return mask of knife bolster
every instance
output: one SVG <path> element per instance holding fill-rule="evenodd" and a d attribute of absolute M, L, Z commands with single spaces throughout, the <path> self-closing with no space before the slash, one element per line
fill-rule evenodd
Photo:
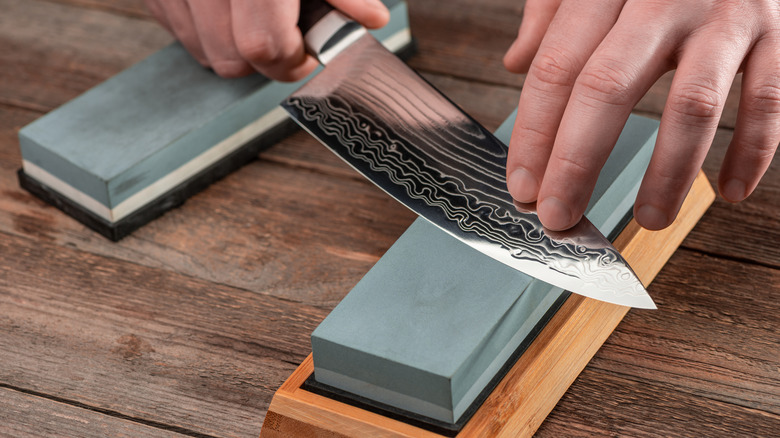
<path fill-rule="evenodd" d="M 326 15 L 312 26 L 304 35 L 305 46 L 307 51 L 325 65 L 343 50 L 351 44 L 367 33 L 366 29 L 361 25 L 335 10 L 333 10 Z"/>

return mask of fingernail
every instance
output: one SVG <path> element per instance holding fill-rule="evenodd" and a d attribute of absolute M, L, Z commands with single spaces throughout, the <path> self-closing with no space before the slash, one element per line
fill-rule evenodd
<path fill-rule="evenodd" d="M 746 184 L 742 181 L 738 179 L 729 179 L 723 186 L 721 194 L 723 198 L 730 202 L 738 202 L 743 200 L 746 196 Z"/>
<path fill-rule="evenodd" d="M 637 210 L 635 220 L 643 227 L 650 230 L 659 230 L 669 226 L 669 220 L 667 214 L 652 205 L 646 204 L 639 207 Z"/>
<path fill-rule="evenodd" d="M 372 16 L 368 15 L 364 15 L 362 19 L 365 26 L 374 29 L 385 25 L 390 20 L 390 13 L 387 7 L 379 0 L 365 0 L 364 5 L 374 11 Z"/>
<path fill-rule="evenodd" d="M 554 230 L 563 230 L 569 228 L 574 225 L 572 223 L 572 211 L 564 202 L 554 197 L 547 197 L 538 204 L 537 209 L 539 217 L 545 227 Z"/>
<path fill-rule="evenodd" d="M 538 181 L 535 176 L 525 169 L 523 168 L 518 168 L 511 173 L 507 181 L 508 190 L 515 200 L 526 203 L 535 201 L 538 193 L 539 185 Z"/>

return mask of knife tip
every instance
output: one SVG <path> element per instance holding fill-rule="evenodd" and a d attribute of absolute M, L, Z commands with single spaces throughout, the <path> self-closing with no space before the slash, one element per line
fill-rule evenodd
<path fill-rule="evenodd" d="M 632 297 L 634 298 L 629 305 L 635 308 L 651 310 L 657 310 L 657 307 L 652 299 L 646 292 L 645 294 L 637 297 Z"/>

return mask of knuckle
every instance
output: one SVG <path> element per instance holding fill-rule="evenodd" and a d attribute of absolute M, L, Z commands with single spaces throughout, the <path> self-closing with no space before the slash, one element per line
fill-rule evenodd
<path fill-rule="evenodd" d="M 593 173 L 594 170 L 590 163 L 585 158 L 563 153 L 555 152 L 557 153 L 553 153 L 552 160 L 556 161 L 560 167 L 564 170 L 567 175 L 580 179 L 584 179 Z"/>
<path fill-rule="evenodd" d="M 548 48 L 538 53 L 532 64 L 529 74 L 541 83 L 550 86 L 571 86 L 574 82 L 579 71 L 578 63 L 574 57 L 560 50 Z"/>
<path fill-rule="evenodd" d="M 681 159 L 681 155 L 673 154 L 669 156 L 654 156 L 653 159 L 658 159 L 654 164 L 648 168 L 648 175 L 661 187 L 665 187 L 679 190 L 687 186 L 696 174 L 700 166 L 697 151 L 691 150 L 687 159 Z"/>
<path fill-rule="evenodd" d="M 708 122 L 719 118 L 725 99 L 722 93 L 712 87 L 705 85 L 706 81 L 689 82 L 682 85 L 674 92 L 670 94 L 668 104 L 668 110 L 684 119 L 692 119 L 696 122 Z"/>
<path fill-rule="evenodd" d="M 692 172 L 694 166 L 670 166 L 668 167 L 662 167 L 657 170 L 654 175 L 656 179 L 666 187 L 679 189 L 679 188 L 684 187 L 688 179 L 688 174 Z"/>
<path fill-rule="evenodd" d="M 767 83 L 757 87 L 745 90 L 745 96 L 747 106 L 755 111 L 773 115 L 780 114 L 780 86 L 773 84 Z"/>
<path fill-rule="evenodd" d="M 279 45 L 274 40 L 271 36 L 261 32 L 249 33 L 243 35 L 235 41 L 238 52 L 243 58 L 252 63 L 265 64 L 272 64 L 278 62 L 283 56 L 282 52 Z"/>
<path fill-rule="evenodd" d="M 769 162 L 774 158 L 778 145 L 772 139 L 763 137 L 757 138 L 750 136 L 744 136 L 734 142 L 737 153 L 744 157 L 746 161 L 757 164 Z"/>
<path fill-rule="evenodd" d="M 578 84 L 581 88 L 580 96 L 590 100 L 594 100 L 603 103 L 618 105 L 627 105 L 631 103 L 632 91 L 632 86 L 635 81 L 634 76 L 626 65 L 621 62 L 612 60 L 601 60 L 598 62 L 594 62 L 592 66 L 583 70 L 578 80 Z"/>

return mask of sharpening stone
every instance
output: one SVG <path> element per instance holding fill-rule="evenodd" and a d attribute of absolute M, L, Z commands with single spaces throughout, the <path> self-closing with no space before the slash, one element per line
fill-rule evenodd
<path fill-rule="evenodd" d="M 567 297 L 568 293 L 509 268 L 462 243 L 419 217 L 367 274 L 316 329 L 311 336 L 315 374 L 308 382 L 311 390 L 355 402 L 363 407 L 445 434 L 453 434 L 462 426 Z M 630 219 L 633 203 L 655 142 L 658 125 L 656 121 L 632 115 L 600 176 L 587 211 L 588 218 L 606 235 L 614 239 Z M 507 143 L 514 119 L 514 114 L 495 132 L 498 138 Z"/>
<path fill-rule="evenodd" d="M 256 157 L 259 151 L 275 143 L 298 128 L 278 104 L 310 78 L 294 83 L 273 82 L 259 74 L 239 79 L 224 79 L 199 65 L 178 43 L 174 43 L 23 128 L 18 134 L 23 162 L 19 177 L 22 186 L 112 240 L 118 240 L 168 210 L 181 204 L 189 197 Z M 406 2 L 398 0 L 383 0 L 391 12 L 390 24 L 371 33 L 388 48 L 403 57 L 415 50 L 409 29 Z"/>

